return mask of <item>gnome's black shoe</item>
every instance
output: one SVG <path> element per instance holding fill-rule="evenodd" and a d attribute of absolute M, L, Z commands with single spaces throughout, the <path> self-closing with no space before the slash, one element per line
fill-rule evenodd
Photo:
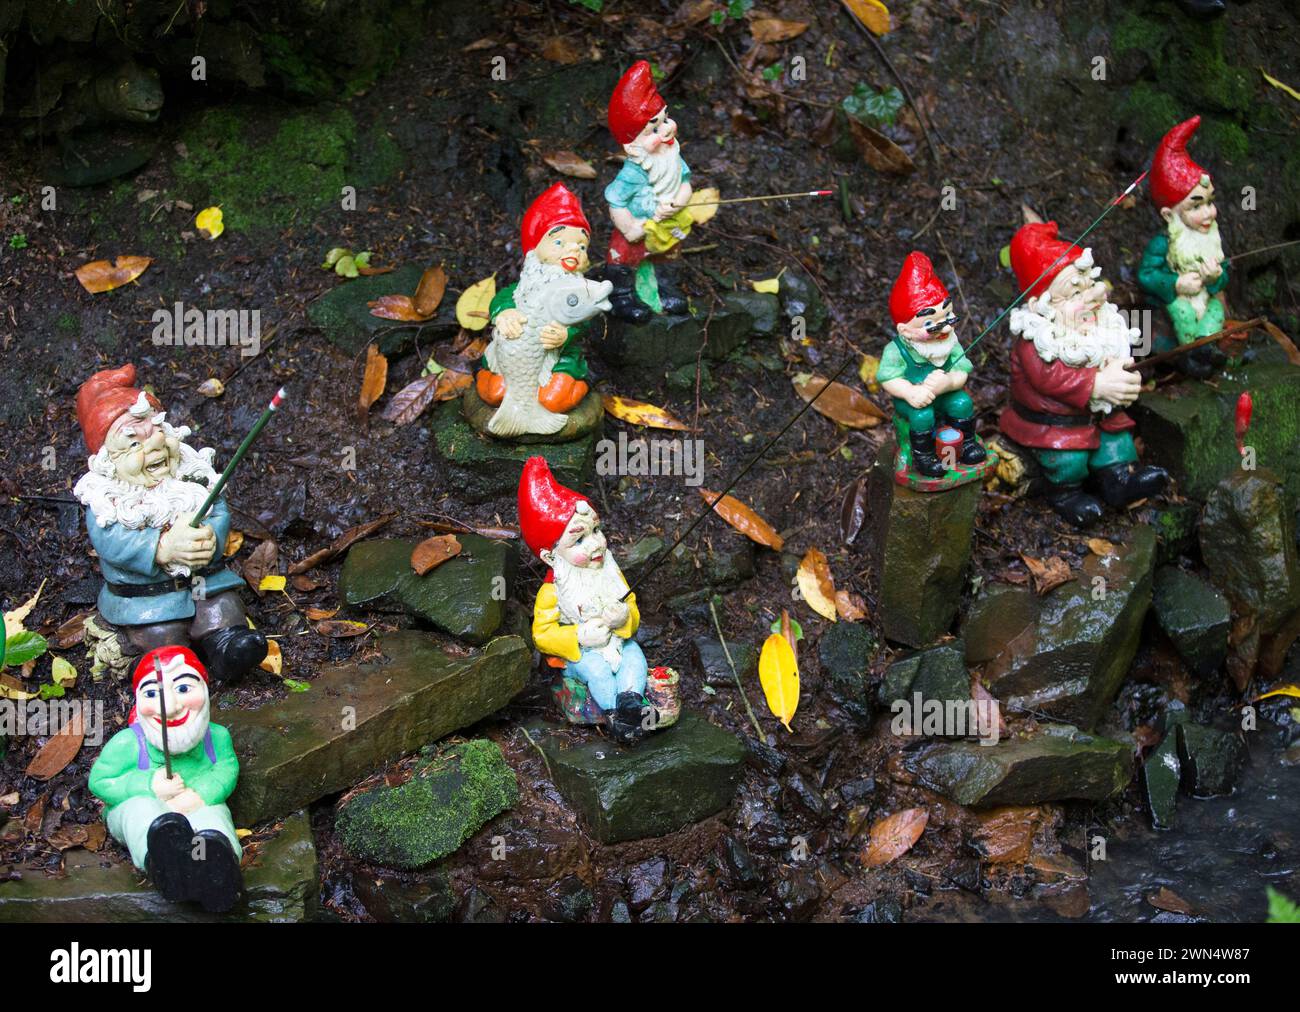
<path fill-rule="evenodd" d="M 658 279 L 659 298 L 663 314 L 669 315 L 683 315 L 689 313 L 690 309 L 687 297 L 672 283 L 659 274 Z"/>
<path fill-rule="evenodd" d="M 1157 466 L 1120 463 L 1093 472 L 1092 479 L 1103 499 L 1112 507 L 1121 508 L 1139 500 L 1159 494 L 1165 489 L 1169 476 L 1166 470 Z"/>
<path fill-rule="evenodd" d="M 1104 510 L 1101 504 L 1097 499 L 1083 491 L 1080 485 L 1057 485 L 1044 493 L 1043 498 L 1054 511 L 1072 525 L 1081 528 L 1088 527 L 1102 517 Z"/>
<path fill-rule="evenodd" d="M 261 663 L 267 653 L 267 639 L 261 631 L 239 626 L 233 626 L 217 630 L 199 639 L 195 644 L 195 650 L 207 669 L 210 680 L 215 684 L 237 681 L 249 670 Z"/>
<path fill-rule="evenodd" d="M 958 456 L 958 461 L 964 465 L 974 465 L 982 463 L 987 459 L 987 452 L 980 443 L 975 432 L 975 422 L 974 417 L 953 422 L 963 435 L 963 439 Z"/>
<path fill-rule="evenodd" d="M 146 874 L 160 894 L 170 902 L 181 902 L 187 899 L 187 881 L 191 847 L 194 835 L 191 825 L 185 815 L 175 812 L 169 812 L 157 817 L 150 825 L 147 835 Z"/>
<path fill-rule="evenodd" d="M 239 901 L 243 883 L 239 860 L 227 838 L 217 830 L 207 829 L 196 834 L 203 845 L 194 845 L 187 854 L 186 885 L 187 899 L 197 902 L 208 912 L 227 912 Z"/>
<path fill-rule="evenodd" d="M 909 436 L 913 470 L 926 477 L 939 478 L 944 476 L 946 469 L 937 456 L 934 431 L 933 429 L 923 432 L 912 431 Z"/>
<path fill-rule="evenodd" d="M 1214 343 L 1194 349 L 1173 359 L 1174 366 L 1186 376 L 1196 379 L 1209 379 L 1218 373 L 1227 361 L 1227 357 Z"/>
<path fill-rule="evenodd" d="M 1180 9 L 1191 16 L 1207 20 L 1224 14 L 1227 8 L 1223 0 L 1177 0 Z"/>
<path fill-rule="evenodd" d="M 649 321 L 654 314 L 650 307 L 640 300 L 635 292 L 633 271 L 626 266 L 607 263 L 589 272 L 588 277 L 598 281 L 609 281 L 614 286 L 609 297 L 611 305 L 610 315 L 622 321 L 635 325 L 641 325 Z"/>
<path fill-rule="evenodd" d="M 644 735 L 642 704 L 642 697 L 636 692 L 629 691 L 618 694 L 614 711 L 609 713 L 609 727 L 611 734 L 621 745 L 634 745 Z"/>

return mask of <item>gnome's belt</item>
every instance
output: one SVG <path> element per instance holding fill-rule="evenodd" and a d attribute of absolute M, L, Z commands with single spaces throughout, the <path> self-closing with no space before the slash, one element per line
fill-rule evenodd
<path fill-rule="evenodd" d="M 212 564 L 185 577 L 174 577 L 168 580 L 147 584 L 119 584 L 106 581 L 106 586 L 116 596 L 127 598 L 147 597 L 179 591 L 189 591 L 195 579 L 201 579 L 226 571 L 225 564 Z"/>
<path fill-rule="evenodd" d="M 1091 414 L 1079 415 L 1062 415 L 1035 411 L 1025 407 L 1017 402 L 1012 402 L 1011 406 L 1020 417 L 1028 422 L 1044 425 L 1062 427 L 1077 427 L 1090 425 L 1094 422 Z"/>

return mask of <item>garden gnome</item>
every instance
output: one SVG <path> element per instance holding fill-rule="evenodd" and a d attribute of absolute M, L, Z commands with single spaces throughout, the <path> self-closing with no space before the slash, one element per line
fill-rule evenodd
<path fill-rule="evenodd" d="M 196 901 L 207 911 L 227 911 L 237 902 L 242 888 L 240 861 L 242 851 L 227 802 L 238 780 L 239 764 L 227 728 L 211 723 L 207 671 L 195 653 L 185 646 L 165 646 L 145 653 L 132 676 L 135 699 L 128 725 L 105 744 L 91 770 L 88 785 L 91 792 L 105 803 L 105 820 L 112 836 L 129 850 L 132 860 L 168 901 Z"/>
<path fill-rule="evenodd" d="M 1201 122 L 1198 115 L 1174 127 L 1162 140 L 1153 159 L 1149 184 L 1151 198 L 1165 223 L 1165 231 L 1154 235 L 1146 247 L 1138 272 L 1138 282 L 1147 295 L 1167 309 L 1178 344 L 1185 344 L 1223 329 L 1225 316 L 1224 289 L 1229 281 L 1221 243 L 1211 176 L 1187 155 L 1187 143 Z M 1207 372 L 1217 350 L 1208 347 L 1187 353 L 1201 372 Z"/>
<path fill-rule="evenodd" d="M 239 677 L 266 657 L 267 642 L 263 633 L 250 629 L 238 590 L 245 582 L 221 562 L 230 523 L 229 507 L 220 497 L 197 528 L 188 523 L 202 505 L 218 476 L 212 467 L 213 449 L 196 450 L 184 441 L 190 429 L 169 424 L 156 397 L 136 388 L 136 368 L 129 364 L 94 374 L 79 389 L 76 401 L 78 417 L 89 453 L 87 473 L 77 482 L 73 492 L 86 509 L 86 523 L 104 580 L 97 602 L 99 614 L 125 636 L 124 653 L 135 654 L 168 644 L 192 645 L 216 684 Z"/>
<path fill-rule="evenodd" d="M 988 455 L 975 434 L 974 405 L 964 387 L 972 367 L 956 337 L 954 325 L 957 321 L 948 292 L 934 271 L 927 255 L 914 251 L 908 255 L 890 294 L 889 309 L 897 331 L 882 353 L 876 380 L 893 399 L 895 424 L 899 446 L 898 468 L 909 468 L 928 478 L 940 478 L 955 464 L 976 465 L 985 461 Z M 941 423 L 960 431 L 960 442 L 949 461 L 939 459 L 935 428 Z"/>
<path fill-rule="evenodd" d="M 621 170 L 604 191 L 614 228 L 609 247 L 607 277 L 615 283 L 614 305 L 635 299 L 633 273 L 647 255 L 668 252 L 687 232 L 694 220 L 686 208 L 692 194 L 690 169 L 682 157 L 675 121 L 668 117 L 666 104 L 656 88 L 649 62 L 642 60 L 634 64 L 621 78 L 611 96 L 608 109 L 608 128 L 627 156 Z M 659 295 L 664 313 L 685 312 L 685 299 L 661 286 Z"/>
<path fill-rule="evenodd" d="M 633 743 L 643 735 L 646 710 L 647 663 L 641 648 L 633 638 L 640 621 L 635 598 L 607 546 L 600 519 L 589 499 L 556 483 L 544 458 L 535 455 L 525 463 L 518 490 L 520 528 L 527 545 L 550 569 L 535 601 L 532 629 L 534 643 L 541 653 L 563 659 L 565 675 L 583 683 L 606 716 L 612 735 L 623 744 Z"/>
<path fill-rule="evenodd" d="M 1131 344 L 1141 331 L 1130 328 L 1116 306 L 1107 300 L 1108 291 L 1090 251 L 1059 239 L 1056 222 L 1025 224 L 1010 241 L 1010 261 L 1019 285 L 1028 297 L 1009 316 L 1012 334 L 1010 402 L 999 418 L 1002 433 L 1032 451 L 1042 467 L 1048 486 L 1045 497 L 1058 514 L 1076 526 L 1088 526 L 1103 515 L 1100 499 L 1117 508 L 1163 491 L 1169 475 L 1159 467 L 1139 465 L 1132 435 L 1134 421 L 1123 411 L 1137 399 L 1142 381 L 1132 366 Z"/>

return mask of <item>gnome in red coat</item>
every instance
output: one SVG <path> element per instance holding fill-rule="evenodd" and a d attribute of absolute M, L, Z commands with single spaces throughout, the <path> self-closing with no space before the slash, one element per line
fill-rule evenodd
<path fill-rule="evenodd" d="M 1157 493 L 1164 489 L 1169 475 L 1159 467 L 1139 465 L 1131 431 L 1135 424 L 1123 409 L 1136 401 L 1142 384 L 1139 375 L 1125 367 L 1132 365 L 1131 346 L 1139 334 L 1107 299 L 1108 292 L 1090 252 L 1059 239 L 1056 222 L 1025 224 L 1010 243 L 1011 264 L 1021 289 L 1029 295 L 1010 315 L 1012 337 L 1010 402 L 1000 416 L 1000 430 L 1013 441 L 1033 450 L 1048 481 L 1047 501 L 1060 515 L 1076 526 L 1084 527 L 1102 517 L 1101 500 L 1117 508 Z"/>
<path fill-rule="evenodd" d="M 1146 247 L 1138 272 L 1139 286 L 1155 301 L 1167 309 L 1178 343 L 1185 344 L 1223 329 L 1225 317 L 1224 291 L 1229 279 L 1220 237 L 1214 189 L 1210 175 L 1188 155 L 1186 145 L 1201 122 L 1198 115 L 1174 127 L 1162 140 L 1153 159 L 1149 184 L 1151 199 L 1165 223 L 1165 231 L 1154 235 Z M 1191 366 L 1190 371 L 1205 375 L 1221 354 L 1213 346 L 1191 351 L 1179 361 Z"/>

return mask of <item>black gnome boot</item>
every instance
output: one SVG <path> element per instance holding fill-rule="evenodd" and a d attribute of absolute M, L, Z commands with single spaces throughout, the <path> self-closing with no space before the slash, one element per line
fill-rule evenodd
<path fill-rule="evenodd" d="M 1092 479 L 1105 502 L 1115 508 L 1121 508 L 1131 503 L 1161 493 L 1165 488 L 1170 477 L 1165 469 L 1151 465 L 1120 463 L 1093 471 Z"/>
<path fill-rule="evenodd" d="M 1094 523 L 1102 517 L 1104 510 L 1100 502 L 1092 496 L 1084 492 L 1079 484 L 1054 485 L 1042 496 L 1055 512 L 1075 527 L 1084 528 Z"/>
<path fill-rule="evenodd" d="M 217 830 L 205 829 L 197 833 L 197 840 L 187 853 L 187 898 L 197 902 L 208 912 L 228 912 L 238 902 L 243 886 L 240 863 L 228 838 Z"/>
<path fill-rule="evenodd" d="M 1208 20 L 1219 16 L 1225 13 L 1227 8 L 1224 0 L 1177 0 L 1179 8 L 1192 17 Z"/>
<path fill-rule="evenodd" d="M 169 902 L 183 902 L 187 897 L 187 883 L 191 844 L 194 834 L 188 819 L 181 813 L 169 812 L 157 817 L 150 825 L 147 835 L 146 874 L 160 894 Z"/>
<path fill-rule="evenodd" d="M 203 662 L 213 683 L 219 684 L 237 681 L 252 668 L 260 664 L 267 654 L 267 639 L 261 631 L 239 626 L 233 626 L 214 631 L 195 642 L 195 651 Z"/>
<path fill-rule="evenodd" d="M 975 428 L 975 421 L 973 417 L 952 422 L 963 434 L 963 439 L 958 456 L 958 461 L 965 465 L 973 465 L 983 463 L 987 458 L 987 452 L 976 437 Z"/>
<path fill-rule="evenodd" d="M 689 303 L 687 298 L 670 278 L 666 277 L 666 271 L 657 271 L 659 296 L 662 312 L 666 315 L 683 315 L 689 313 Z"/>
<path fill-rule="evenodd" d="M 609 297 L 611 305 L 610 314 L 615 318 L 634 325 L 641 325 L 648 322 L 654 314 L 650 307 L 640 300 L 636 294 L 634 284 L 634 272 L 626 266 L 607 263 L 589 272 L 588 277 L 594 280 L 610 282 L 614 285 Z"/>
<path fill-rule="evenodd" d="M 937 457 L 934 430 L 930 429 L 923 432 L 912 431 L 909 435 L 913 470 L 926 477 L 939 478 L 944 476 L 946 469 Z"/>
<path fill-rule="evenodd" d="M 633 745 L 644 735 L 642 704 L 642 697 L 637 692 L 627 691 L 617 696 L 615 709 L 608 713 L 610 733 L 622 745 Z"/>

